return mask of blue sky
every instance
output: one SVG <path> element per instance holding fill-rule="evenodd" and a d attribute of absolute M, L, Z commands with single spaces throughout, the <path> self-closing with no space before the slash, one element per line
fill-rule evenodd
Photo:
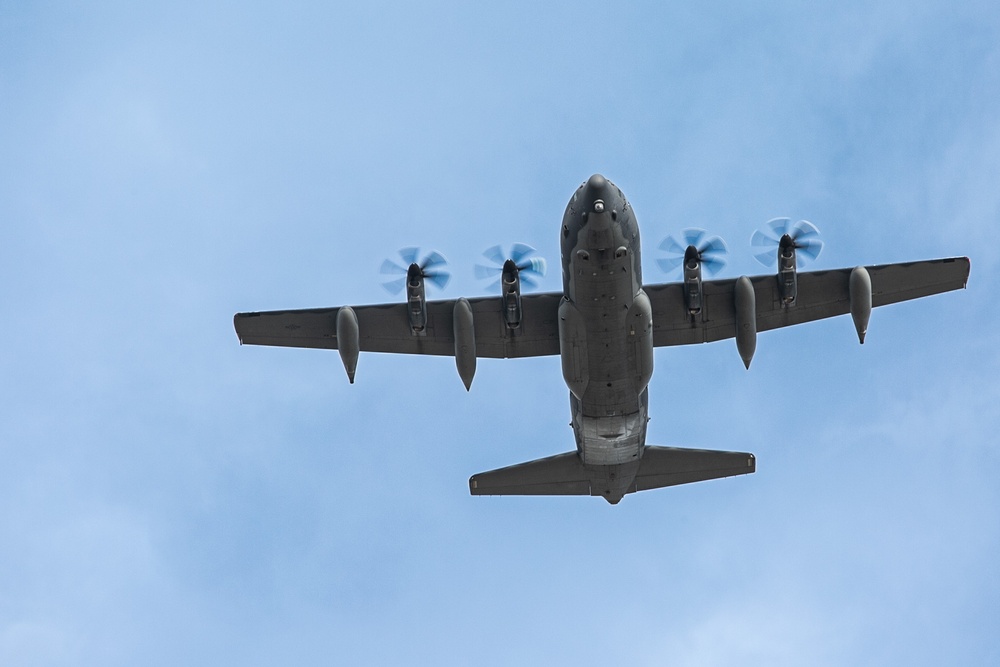
<path fill-rule="evenodd" d="M 1000 662 L 1000 488 L 997 484 L 1000 171 L 1000 11 L 994 3 L 708 3 L 701 7 L 655 3 L 504 3 L 238 4 L 0 3 L 0 479 L 0 663 L 21 665 L 414 664 L 994 664 Z M 559 216 L 579 182 L 603 172 L 630 196 L 644 236 L 646 282 L 666 280 L 652 262 L 659 239 L 693 225 L 725 237 L 732 251 L 724 276 L 762 273 L 748 247 L 752 231 L 773 216 L 811 219 L 827 242 L 817 269 L 968 254 L 973 268 L 968 290 L 876 310 L 863 348 L 846 317 L 760 335 L 752 370 L 744 371 L 733 342 L 658 351 L 650 395 L 650 443 L 754 451 L 756 475 L 627 496 L 618 507 L 590 498 L 471 498 L 466 483 L 472 473 L 572 449 L 568 397 L 556 358 L 480 362 L 472 392 L 466 394 L 451 359 L 363 355 L 352 387 L 334 352 L 239 347 L 231 322 L 236 311 L 384 302 L 377 266 L 404 245 L 438 249 L 451 259 L 454 276 L 443 297 L 480 295 L 471 267 L 487 246 L 526 241 L 556 265 Z M 557 271 L 541 287 L 559 289 Z"/>

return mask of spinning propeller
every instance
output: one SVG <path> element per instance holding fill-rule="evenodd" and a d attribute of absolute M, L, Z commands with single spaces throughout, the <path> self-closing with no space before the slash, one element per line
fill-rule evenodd
<path fill-rule="evenodd" d="M 491 288 L 499 286 L 504 269 L 504 265 L 508 259 L 513 262 L 518 270 L 519 281 L 531 289 L 537 285 L 536 279 L 544 276 L 547 268 L 545 258 L 537 257 L 531 257 L 536 251 L 530 246 L 520 243 L 516 243 L 511 246 L 509 253 L 504 253 L 502 247 L 498 245 L 487 249 L 482 255 L 491 261 L 491 265 L 481 264 L 476 264 L 474 270 L 476 279 L 489 279 L 496 278 L 495 282 L 490 285 Z"/>
<path fill-rule="evenodd" d="M 390 279 L 382 283 L 384 288 L 392 294 L 398 294 L 406 284 L 409 268 L 415 264 L 420 276 L 440 289 L 445 287 L 450 278 L 450 273 L 444 269 L 447 263 L 446 259 L 438 252 L 432 251 L 418 262 L 419 249 L 415 247 L 402 248 L 399 253 L 404 265 L 398 264 L 391 260 L 387 259 L 381 264 L 380 273 L 384 275 L 402 275 L 402 277 Z"/>
<path fill-rule="evenodd" d="M 819 236 L 819 231 L 810 221 L 802 220 L 793 223 L 790 218 L 774 218 L 766 223 L 764 227 L 753 234 L 751 238 L 751 245 L 756 259 L 767 267 L 773 265 L 777 262 L 778 249 L 790 246 L 796 250 L 796 255 L 815 260 L 823 247 L 823 243 Z"/>
<path fill-rule="evenodd" d="M 684 263 L 689 249 L 693 247 L 695 256 L 709 273 L 715 275 L 726 263 L 727 246 L 719 236 L 709 236 L 707 231 L 700 229 L 690 228 L 682 231 L 680 240 L 669 235 L 658 247 L 667 254 L 666 258 L 656 259 L 657 263 L 664 272 L 669 273 Z"/>

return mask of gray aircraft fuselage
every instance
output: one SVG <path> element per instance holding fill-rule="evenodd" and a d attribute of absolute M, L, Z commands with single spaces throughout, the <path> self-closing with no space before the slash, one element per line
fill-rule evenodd
<path fill-rule="evenodd" d="M 618 187 L 597 173 L 577 190 L 566 209 L 561 230 L 561 257 L 564 296 L 559 308 L 559 335 L 563 374 L 570 391 L 573 428 L 580 459 L 595 475 L 602 495 L 612 503 L 619 501 L 632 484 L 639 468 L 647 431 L 647 387 L 653 368 L 652 310 L 642 287 L 639 229 L 631 207 Z"/>
<path fill-rule="evenodd" d="M 725 247 L 719 238 L 704 239 L 705 232 L 683 235 L 687 248 L 673 241 L 662 249 L 683 250 L 683 281 L 642 286 L 639 230 L 633 211 L 620 189 L 597 173 L 578 188 L 567 206 L 560 231 L 563 291 L 521 295 L 519 271 L 541 265 L 525 261 L 525 248 L 517 244 L 501 270 L 501 296 L 426 301 L 423 282 L 444 283 L 443 257 L 433 252 L 418 263 L 416 249 L 407 249 L 406 301 L 402 303 L 237 313 L 233 323 L 241 343 L 338 350 L 352 384 L 360 352 L 454 356 L 458 375 L 469 390 L 479 358 L 520 358 L 559 354 L 570 400 L 576 449 L 475 474 L 468 479 L 471 495 L 599 495 L 614 505 L 627 493 L 754 473 L 756 457 L 748 452 L 647 445 L 648 385 L 653 371 L 654 309 L 657 346 L 690 345 L 734 338 L 741 361 L 749 369 L 759 332 L 850 314 L 860 343 L 864 342 L 872 308 L 964 288 L 971 268 L 967 257 L 797 272 L 796 248 L 813 258 L 820 248 L 805 237 L 817 235 L 810 222 L 775 219 L 750 239 L 759 259 L 773 246 L 780 264 L 777 274 L 702 281 L 702 265 Z M 503 253 L 497 247 L 485 254 L 492 259 Z M 401 267 L 387 261 L 390 272 Z M 659 262 L 667 270 L 673 261 Z"/>

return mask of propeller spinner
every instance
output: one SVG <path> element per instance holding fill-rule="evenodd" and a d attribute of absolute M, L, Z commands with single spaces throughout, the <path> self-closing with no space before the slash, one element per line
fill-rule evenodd
<path fill-rule="evenodd" d="M 547 265 L 543 257 L 530 257 L 536 252 L 534 248 L 522 243 L 514 243 L 508 253 L 504 253 L 502 247 L 498 245 L 488 249 L 482 254 L 486 259 L 490 260 L 490 264 L 476 264 L 474 270 L 476 279 L 496 279 L 490 286 L 491 289 L 500 286 L 507 261 L 511 261 L 517 270 L 520 281 L 529 288 L 537 287 L 537 279 L 545 276 Z"/>
<path fill-rule="evenodd" d="M 546 269 L 546 261 L 540 257 L 531 257 L 535 252 L 533 247 L 520 243 L 515 243 L 510 249 L 509 253 L 505 254 L 500 246 L 495 246 L 486 250 L 483 254 L 492 264 L 491 265 L 477 264 L 475 268 L 475 276 L 480 279 L 491 279 L 499 274 L 497 280 L 492 283 L 491 288 L 500 287 L 505 322 L 509 329 L 514 330 L 520 327 L 522 315 L 520 289 L 521 283 L 529 287 L 537 286 L 536 278 L 544 276 Z"/>
<path fill-rule="evenodd" d="M 791 218 L 772 218 L 764 227 L 754 232 L 751 238 L 751 245 L 756 259 L 765 266 L 772 266 L 777 262 L 779 251 L 784 256 L 790 256 L 790 250 L 794 249 L 796 255 L 812 260 L 817 258 L 823 247 L 818 228 L 809 221 L 801 220 L 793 223 Z"/>
<path fill-rule="evenodd" d="M 709 236 L 707 231 L 695 228 L 690 228 L 682 231 L 679 239 L 669 236 L 661 242 L 659 248 L 667 254 L 666 258 L 657 259 L 657 264 L 666 273 L 670 273 L 678 267 L 689 263 L 692 259 L 696 259 L 712 276 L 727 264 L 725 256 L 728 251 L 725 243 L 719 236 Z"/>
<path fill-rule="evenodd" d="M 680 240 L 669 235 L 658 247 L 667 253 L 667 258 L 658 259 L 657 263 L 664 272 L 670 272 L 682 265 L 685 303 L 689 312 L 693 317 L 702 310 L 702 267 L 712 274 L 718 272 L 726 263 L 725 256 L 728 251 L 723 240 L 717 236 L 709 236 L 705 230 L 690 228 L 682 231 Z"/>
<path fill-rule="evenodd" d="M 751 240 L 755 258 L 766 266 L 772 266 L 777 263 L 777 276 L 782 302 L 786 307 L 794 306 L 797 296 L 797 259 L 799 255 L 809 260 L 815 260 L 822 249 L 823 243 L 819 238 L 819 230 L 811 223 L 803 219 L 793 223 L 790 218 L 774 218 L 766 223 L 764 227 L 753 234 Z"/>
<path fill-rule="evenodd" d="M 408 280 L 419 279 L 429 282 L 439 289 L 444 289 L 450 278 L 450 273 L 443 268 L 448 264 L 443 255 L 435 251 L 429 253 L 419 262 L 419 249 L 414 247 L 400 249 L 399 254 L 405 265 L 401 265 L 389 259 L 384 260 L 379 271 L 383 275 L 401 275 L 401 277 L 387 280 L 382 283 L 384 288 L 392 294 L 397 294 L 401 292 Z"/>

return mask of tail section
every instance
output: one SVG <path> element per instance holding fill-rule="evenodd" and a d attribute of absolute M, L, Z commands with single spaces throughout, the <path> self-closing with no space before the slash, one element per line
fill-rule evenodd
<path fill-rule="evenodd" d="M 615 505 L 626 493 L 745 474 L 755 473 L 755 456 L 749 453 L 664 447 L 646 446 L 638 465 L 596 466 L 585 466 L 576 451 L 514 465 L 475 475 L 469 481 L 471 495 L 600 495 Z"/>
<path fill-rule="evenodd" d="M 567 453 L 518 464 L 475 475 L 469 479 L 471 495 L 590 495 L 590 475 L 575 450 Z"/>
<path fill-rule="evenodd" d="M 635 491 L 645 490 L 746 474 L 755 473 L 755 456 L 749 453 L 651 446 L 645 446 L 640 467 L 635 482 Z"/>

